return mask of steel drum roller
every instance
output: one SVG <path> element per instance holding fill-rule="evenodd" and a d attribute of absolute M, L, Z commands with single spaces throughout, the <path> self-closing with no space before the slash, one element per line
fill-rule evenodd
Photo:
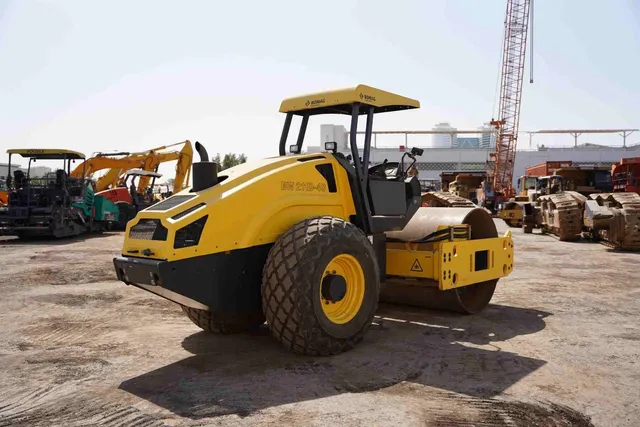
<path fill-rule="evenodd" d="M 394 303 L 472 314 L 479 312 L 488 304 L 492 297 L 498 281 L 497 279 L 455 289 L 444 291 L 439 290 L 437 282 L 433 280 L 392 277 L 388 277 L 381 291 L 380 301 Z M 385 233 L 388 238 L 407 242 L 418 240 L 436 231 L 438 226 L 447 225 L 447 226 L 465 224 L 471 226 L 471 240 L 498 237 L 496 225 L 489 213 L 481 208 L 437 207 L 421 207 L 407 224 L 403 230 Z"/>

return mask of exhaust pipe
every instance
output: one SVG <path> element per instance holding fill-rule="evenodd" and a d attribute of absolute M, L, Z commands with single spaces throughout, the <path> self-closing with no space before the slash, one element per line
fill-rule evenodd
<path fill-rule="evenodd" d="M 202 163 L 203 162 L 208 162 L 209 160 L 208 153 L 205 147 L 198 141 L 196 141 L 195 144 L 196 151 L 197 151 L 200 157 Z"/>
<path fill-rule="evenodd" d="M 193 172 L 193 186 L 192 191 L 195 192 L 201 191 L 215 186 L 218 182 L 218 178 L 217 174 L 218 170 L 218 164 L 214 162 L 209 161 L 208 153 L 205 147 L 196 140 L 195 147 L 200 157 L 201 161 L 192 164 Z"/>

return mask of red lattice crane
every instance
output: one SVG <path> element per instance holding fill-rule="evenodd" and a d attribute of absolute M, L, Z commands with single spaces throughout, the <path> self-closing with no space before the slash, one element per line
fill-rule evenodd
<path fill-rule="evenodd" d="M 487 173 L 488 179 L 492 186 L 494 194 L 500 194 L 506 199 L 515 195 L 512 184 L 513 179 L 522 90 L 527 37 L 531 0 L 507 0 L 507 5 L 505 23 L 503 54 L 502 59 L 498 119 L 492 119 L 490 123 L 498 130 L 496 140 L 496 149 L 490 156 Z"/>

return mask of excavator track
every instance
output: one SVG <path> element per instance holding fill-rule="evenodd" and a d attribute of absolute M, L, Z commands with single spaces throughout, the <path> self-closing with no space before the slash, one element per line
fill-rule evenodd
<path fill-rule="evenodd" d="M 562 241 L 573 241 L 581 239 L 582 229 L 582 206 L 580 202 L 580 198 L 568 191 L 549 195 L 540 196 L 538 199 L 542 220 L 542 230 L 557 236 Z"/>
<path fill-rule="evenodd" d="M 602 239 L 603 243 L 616 249 L 635 251 L 640 251 L 640 196 L 636 193 L 620 192 L 622 193 L 600 193 L 590 195 L 590 198 L 597 201 L 599 205 L 608 207 L 613 214 L 608 230 L 603 230 L 599 231 L 599 237 Z"/>
<path fill-rule="evenodd" d="M 467 199 L 448 192 L 428 192 L 422 194 L 422 199 L 423 203 L 427 202 L 430 207 L 468 207 L 473 208 L 477 207 L 474 203 Z"/>

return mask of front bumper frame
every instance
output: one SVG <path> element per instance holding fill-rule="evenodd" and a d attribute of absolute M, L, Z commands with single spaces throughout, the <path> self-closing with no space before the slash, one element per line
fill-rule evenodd
<path fill-rule="evenodd" d="M 165 260 L 122 255 L 113 259 L 118 280 L 158 295 L 184 306 L 230 314 L 252 314 L 262 311 L 261 292 L 262 270 L 271 245 L 261 245 L 253 247 L 225 252 L 209 254 L 169 261 Z"/>

